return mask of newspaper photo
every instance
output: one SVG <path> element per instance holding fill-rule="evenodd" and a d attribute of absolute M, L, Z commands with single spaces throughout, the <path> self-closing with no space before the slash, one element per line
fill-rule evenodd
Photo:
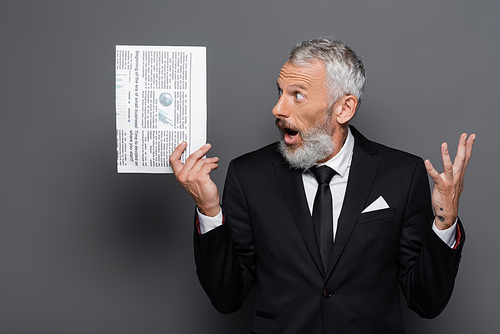
<path fill-rule="evenodd" d="M 181 159 L 183 163 L 188 155 L 206 143 L 206 47 L 150 46 L 132 46 L 116 45 L 116 120 L 117 166 L 118 173 L 172 173 L 168 158 L 177 145 L 183 141 L 187 141 L 188 145 Z"/>

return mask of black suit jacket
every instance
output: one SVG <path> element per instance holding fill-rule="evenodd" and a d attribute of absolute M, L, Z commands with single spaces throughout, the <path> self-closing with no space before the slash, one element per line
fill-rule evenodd
<path fill-rule="evenodd" d="M 430 228 L 433 220 L 428 179 L 422 160 L 418 157 L 371 142 L 351 126 L 355 141 L 351 167 L 344 201 L 338 224 L 336 238 L 326 273 L 322 269 L 320 254 L 303 186 L 301 171 L 290 169 L 273 144 L 233 160 L 229 166 L 223 196 L 224 225 L 202 235 L 195 233 L 195 258 L 200 282 L 217 310 L 224 313 L 237 311 L 254 283 L 257 289 L 252 333 L 306 334 L 325 333 L 404 333 L 399 300 L 399 284 L 410 308 L 423 317 L 435 317 L 444 309 L 451 295 L 465 235 L 459 222 L 461 239 L 457 249 L 451 249 L 441 241 Z M 360 212 L 381 195 L 391 208 L 367 213 Z"/>

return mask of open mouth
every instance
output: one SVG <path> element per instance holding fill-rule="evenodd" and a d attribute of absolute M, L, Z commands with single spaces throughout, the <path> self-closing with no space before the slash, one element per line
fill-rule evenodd
<path fill-rule="evenodd" d="M 296 136 L 296 135 L 300 132 L 296 130 L 290 127 L 290 126 L 286 121 L 279 119 L 277 119 L 276 122 L 277 127 L 285 134 L 286 134 L 292 138 Z"/>
<path fill-rule="evenodd" d="M 296 136 L 300 133 L 300 129 L 294 129 L 293 125 L 288 122 L 284 119 L 277 119 L 276 121 L 276 125 L 279 129 L 282 135 L 282 138 L 286 144 L 292 146 L 300 143 L 300 136 Z"/>
<path fill-rule="evenodd" d="M 283 131 L 287 134 L 292 138 L 296 136 L 298 133 L 299 132 L 290 128 L 285 128 L 287 127 L 283 128 Z"/>

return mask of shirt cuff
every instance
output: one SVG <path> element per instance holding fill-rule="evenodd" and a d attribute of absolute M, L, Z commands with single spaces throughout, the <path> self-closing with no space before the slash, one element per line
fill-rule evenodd
<path fill-rule="evenodd" d="M 436 226 L 434 220 L 432 227 L 433 231 L 442 239 L 450 248 L 454 248 L 457 240 L 456 238 L 457 236 L 457 225 L 458 217 L 457 219 L 453 225 L 449 228 L 444 230 L 439 230 Z"/>
<path fill-rule="evenodd" d="M 198 218 L 198 226 L 199 232 L 200 234 L 204 234 L 222 225 L 223 224 L 223 220 L 222 209 L 220 210 L 219 214 L 214 217 L 210 217 L 202 214 L 199 211 L 197 207 L 196 210 Z"/>

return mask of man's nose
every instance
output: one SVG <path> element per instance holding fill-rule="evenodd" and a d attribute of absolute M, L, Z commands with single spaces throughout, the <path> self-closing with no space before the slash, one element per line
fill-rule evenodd
<path fill-rule="evenodd" d="M 281 95 L 277 102 L 272 111 L 273 115 L 277 118 L 288 118 L 289 116 L 288 108 L 286 108 L 285 98 L 282 96 Z"/>

